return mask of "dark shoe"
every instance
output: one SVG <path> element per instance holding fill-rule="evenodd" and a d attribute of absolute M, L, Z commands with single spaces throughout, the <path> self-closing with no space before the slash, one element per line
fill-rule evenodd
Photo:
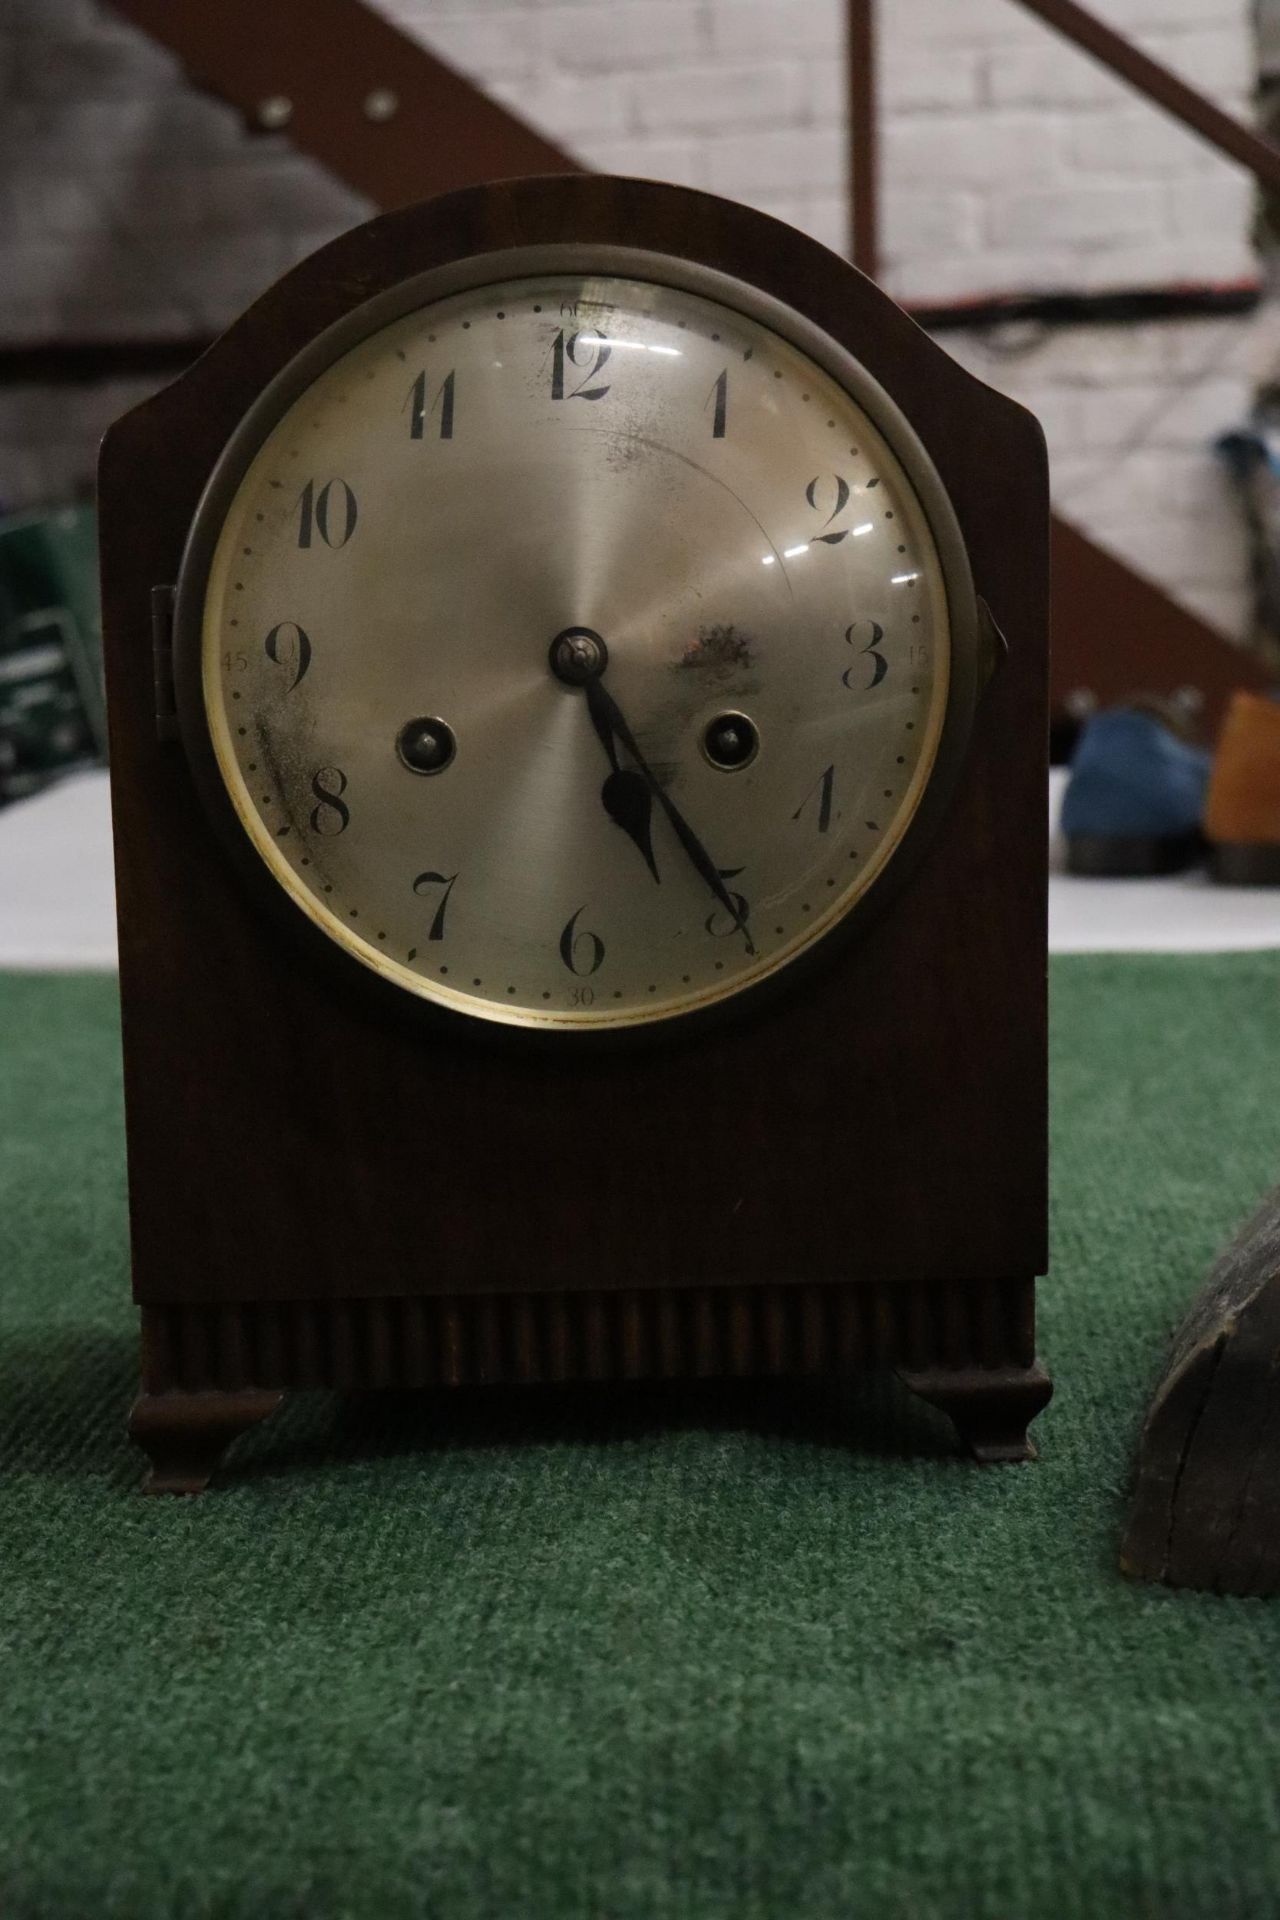
<path fill-rule="evenodd" d="M 1175 873 L 1191 865 L 1202 853 L 1201 821 L 1212 756 L 1190 738 L 1184 722 L 1174 712 L 1139 704 L 1098 713 L 1085 724 L 1072 764 L 1060 823 L 1066 839 L 1068 871 L 1079 875 L 1116 877 Z"/>

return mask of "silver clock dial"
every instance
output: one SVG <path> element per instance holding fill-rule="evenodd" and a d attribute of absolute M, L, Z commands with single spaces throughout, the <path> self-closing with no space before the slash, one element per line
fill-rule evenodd
<path fill-rule="evenodd" d="M 469 289 L 391 319 L 335 358 L 276 419 L 241 473 L 217 535 L 204 596 L 200 672 L 216 762 L 241 824 L 278 883 L 324 933 L 396 986 L 475 1016 L 527 1026 L 596 1029 L 665 1019 L 738 993 L 795 959 L 836 926 L 882 874 L 929 784 L 946 713 L 951 652 L 947 589 L 934 531 L 905 464 L 848 384 L 747 309 L 650 280 L 552 273 Z"/>

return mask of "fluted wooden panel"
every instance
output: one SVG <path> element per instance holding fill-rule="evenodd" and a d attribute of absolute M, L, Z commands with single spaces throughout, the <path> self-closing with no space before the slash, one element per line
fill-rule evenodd
<path fill-rule="evenodd" d="M 143 1311 L 145 1385 L 149 1391 L 284 1387 L 397 1388 L 471 1384 L 837 1373 L 869 1365 L 992 1367 L 1029 1363 L 1034 1345 L 1030 1281 L 998 1279 L 961 1289 L 935 1285 L 806 1285 L 396 1298 L 146 1307 Z"/>

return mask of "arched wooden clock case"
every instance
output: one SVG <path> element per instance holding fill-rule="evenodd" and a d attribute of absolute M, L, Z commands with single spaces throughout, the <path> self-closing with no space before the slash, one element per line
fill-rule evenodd
<path fill-rule="evenodd" d="M 328 246 L 277 284 L 178 382 L 122 419 L 106 437 L 100 471 L 102 570 L 115 832 L 134 1294 L 142 1310 L 142 1387 L 131 1429 L 151 1457 L 153 1490 L 198 1491 L 230 1440 L 295 1389 L 835 1373 L 886 1363 L 950 1415 L 980 1459 L 1027 1459 L 1027 1426 L 1051 1392 L 1034 1352 L 1034 1285 L 1046 1265 L 1045 786 L 1048 504 L 1043 438 L 1029 414 L 966 375 L 871 283 L 809 239 L 745 207 L 653 183 L 570 176 L 481 187 L 376 219 Z M 625 244 L 749 284 L 851 353 L 905 415 L 951 504 L 988 636 L 1002 633 L 1004 659 L 980 694 L 925 841 L 888 872 L 849 928 L 718 1018 L 671 1020 L 610 1046 L 552 1037 L 537 1045 L 457 1014 L 439 1019 L 300 942 L 220 833 L 198 757 L 181 740 L 173 684 L 173 600 L 194 516 L 225 449 L 271 382 L 330 327 L 407 280 L 473 257 L 550 245 L 598 249 Z M 588 1143 L 609 1140 L 608 1178 L 592 1178 Z"/>

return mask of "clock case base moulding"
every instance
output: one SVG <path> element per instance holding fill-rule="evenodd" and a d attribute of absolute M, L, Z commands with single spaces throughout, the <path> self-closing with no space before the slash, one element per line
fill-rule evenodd
<path fill-rule="evenodd" d="M 1026 1425 L 1049 1392 L 1034 1356 L 1034 1277 L 1045 1269 L 1047 1234 L 1046 837 L 1044 832 L 1049 508 L 1043 438 L 1031 415 L 967 375 L 848 263 L 764 215 L 688 190 L 588 175 L 481 187 L 379 218 L 335 241 L 275 285 L 182 379 L 116 423 L 102 450 L 100 524 L 115 831 L 134 1296 L 143 1309 L 144 1388 L 133 1426 L 170 1486 L 201 1484 L 222 1445 L 291 1387 L 835 1372 L 888 1363 L 955 1419 L 983 1457 L 1027 1458 Z M 733 275 L 792 307 L 858 357 L 910 420 L 951 499 L 978 589 L 1006 638 L 1009 656 L 984 693 L 954 794 L 907 886 L 770 1005 L 684 1039 L 676 1020 L 629 1049 L 539 1056 L 394 1017 L 296 949 L 243 885 L 203 810 L 153 655 L 152 590 L 174 585 L 197 502 L 224 446 L 265 385 L 324 328 L 403 279 L 468 255 L 569 240 L 600 247 L 620 241 Z"/>
<path fill-rule="evenodd" d="M 1026 1430 L 1052 1394 L 1048 1377 L 1034 1360 L 1034 1285 L 1025 1281 L 940 1289 L 929 1286 L 783 1286 L 406 1297 L 334 1302 L 230 1303 L 215 1307 L 150 1307 L 143 1310 L 143 1392 L 134 1406 L 129 1430 L 153 1463 L 148 1491 L 201 1492 L 231 1441 L 278 1409 L 285 1387 L 362 1391 L 550 1383 L 847 1376 L 878 1364 L 895 1363 L 904 1385 L 951 1417 L 966 1447 L 982 1463 L 1013 1462 L 1035 1458 Z"/>

